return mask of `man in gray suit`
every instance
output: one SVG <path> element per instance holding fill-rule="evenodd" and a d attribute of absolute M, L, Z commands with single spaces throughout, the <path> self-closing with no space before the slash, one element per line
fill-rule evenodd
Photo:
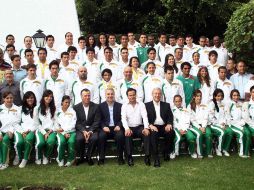
<path fill-rule="evenodd" d="M 84 161 L 84 157 L 85 143 L 88 143 L 87 158 L 86 156 L 89 165 L 93 165 L 94 164 L 92 159 L 91 158 L 93 152 L 98 140 L 98 131 L 100 123 L 100 113 L 99 106 L 96 104 L 90 101 L 90 97 L 91 93 L 88 89 L 83 89 L 81 92 L 81 96 L 82 102 L 74 106 L 74 110 L 75 110 L 77 115 L 76 130 L 76 144 L 77 152 L 80 157 L 81 158 L 77 161 L 77 165 L 83 163 Z"/>

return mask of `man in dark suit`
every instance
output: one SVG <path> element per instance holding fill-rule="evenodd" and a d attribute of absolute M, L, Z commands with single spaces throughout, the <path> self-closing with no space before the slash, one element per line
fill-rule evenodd
<path fill-rule="evenodd" d="M 160 88 L 156 88 L 152 90 L 153 101 L 149 102 L 145 104 L 148 116 L 149 126 L 151 133 L 151 146 L 154 158 L 155 159 L 154 164 L 155 167 L 160 167 L 160 162 L 158 150 L 158 139 L 161 135 L 165 138 L 164 151 L 164 159 L 169 162 L 169 154 L 172 149 L 173 149 L 174 137 L 175 136 L 173 128 L 173 116 L 169 103 L 164 102 L 160 101 L 162 93 Z"/>
<path fill-rule="evenodd" d="M 105 92 L 106 97 L 106 101 L 100 104 L 101 118 L 101 129 L 99 132 L 99 141 L 98 145 L 99 153 L 99 160 L 98 165 L 104 164 L 105 154 L 105 150 L 106 140 L 109 138 L 114 138 L 116 142 L 118 155 L 118 161 L 119 165 L 125 164 L 124 163 L 123 157 L 124 141 L 125 137 L 124 136 L 124 132 L 121 121 L 121 109 L 122 105 L 119 103 L 115 101 L 115 93 L 113 88 L 107 88 Z"/>
<path fill-rule="evenodd" d="M 82 102 L 74 106 L 74 110 L 75 110 L 77 115 L 76 130 L 76 145 L 77 151 L 80 157 L 80 158 L 77 163 L 78 164 L 83 163 L 84 159 L 85 143 L 88 143 L 87 158 L 88 163 L 89 165 L 93 165 L 94 164 L 92 159 L 91 158 L 93 152 L 95 147 L 98 140 L 98 132 L 100 121 L 100 113 L 99 106 L 96 104 L 90 101 L 90 97 L 91 93 L 88 89 L 83 89 L 81 92 L 81 96 Z"/>

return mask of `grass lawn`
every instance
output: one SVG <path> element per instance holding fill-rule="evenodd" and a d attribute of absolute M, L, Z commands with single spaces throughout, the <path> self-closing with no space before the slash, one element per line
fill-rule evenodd
<path fill-rule="evenodd" d="M 215 157 L 212 159 L 205 158 L 201 160 L 195 160 L 185 156 L 181 156 L 175 160 L 167 162 L 163 162 L 160 168 L 149 167 L 144 165 L 142 158 L 134 158 L 135 167 L 128 167 L 126 164 L 122 166 L 117 165 L 116 159 L 112 159 L 106 160 L 105 166 L 88 166 L 87 163 L 79 166 L 75 166 L 68 168 L 59 168 L 55 162 L 52 163 L 46 166 L 37 166 L 34 164 L 29 164 L 25 169 L 20 169 L 17 167 L 10 167 L 4 171 L 0 171 L 0 187 L 12 185 L 16 189 L 29 185 L 38 186 L 63 187 L 66 189 L 75 189 L 75 188 L 88 190 L 93 189 L 113 190 L 118 189 L 124 190 L 125 189 L 144 189 L 148 190 L 156 189 L 160 190 L 165 189 L 235 189 L 242 189 L 246 190 L 250 189 L 254 189 L 254 158 L 245 159 L 239 158 L 236 154 L 228 158 L 224 157 Z"/>

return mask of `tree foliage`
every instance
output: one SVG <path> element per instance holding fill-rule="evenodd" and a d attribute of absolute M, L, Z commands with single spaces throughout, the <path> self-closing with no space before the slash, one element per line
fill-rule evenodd
<path fill-rule="evenodd" d="M 190 33 L 196 36 L 203 35 L 211 36 L 215 35 L 223 35 L 227 25 L 226 24 L 233 12 L 240 4 L 248 2 L 248 0 L 170 0 L 159 0 L 155 1 L 147 0 L 121 0 L 76 0 L 76 2 L 79 18 L 82 31 L 86 33 L 92 32 L 93 33 L 105 32 L 124 33 L 130 31 L 137 33 L 143 32 L 150 33 L 157 33 L 162 31 L 175 34 L 185 34 Z"/>
<path fill-rule="evenodd" d="M 232 16 L 228 23 L 227 22 L 228 27 L 225 33 L 225 39 L 226 45 L 229 50 L 229 51 L 233 52 L 238 60 L 240 59 L 247 60 L 247 62 L 252 68 L 253 70 L 254 66 L 254 0 L 253 0 L 246 4 L 245 4 L 235 11 Z"/>

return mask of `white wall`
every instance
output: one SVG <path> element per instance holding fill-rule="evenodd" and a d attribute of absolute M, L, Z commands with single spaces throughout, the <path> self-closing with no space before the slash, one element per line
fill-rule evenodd
<path fill-rule="evenodd" d="M 77 44 L 77 39 L 80 35 L 80 29 L 78 21 L 77 13 L 75 5 L 75 0 L 0 0 L 0 44 L 5 45 L 5 38 L 7 34 L 14 34 L 16 41 L 15 45 L 17 50 L 23 47 L 23 38 L 27 35 L 32 36 L 39 29 L 43 30 L 45 35 L 52 34 L 55 38 L 55 48 L 60 44 L 64 43 L 64 36 L 66 32 L 72 32 L 74 37 L 74 43 Z"/>

